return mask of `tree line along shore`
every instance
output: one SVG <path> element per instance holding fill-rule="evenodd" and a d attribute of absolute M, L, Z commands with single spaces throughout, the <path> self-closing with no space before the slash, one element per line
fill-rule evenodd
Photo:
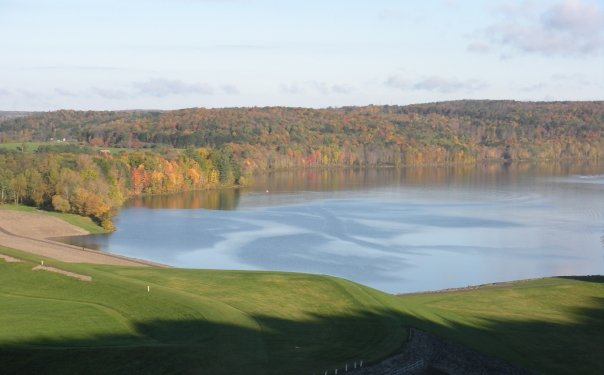
<path fill-rule="evenodd" d="M 601 159 L 604 155 L 604 102 L 565 102 L 455 101 L 449 102 L 404 106 L 373 106 L 318 109 L 281 107 L 206 109 L 200 108 L 169 111 L 62 111 L 25 113 L 0 113 L 0 203 L 22 203 L 44 209 L 89 216 L 109 231 L 113 228 L 111 218 L 126 198 L 142 194 L 155 194 L 246 185 L 254 172 L 300 168 L 437 165 L 496 161 L 582 159 Z"/>

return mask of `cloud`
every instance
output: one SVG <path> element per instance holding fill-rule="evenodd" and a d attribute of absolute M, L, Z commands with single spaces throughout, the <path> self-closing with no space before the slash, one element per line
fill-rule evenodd
<path fill-rule="evenodd" d="M 346 84 L 328 84 L 324 82 L 314 81 L 311 84 L 312 87 L 319 92 L 325 95 L 336 94 L 348 94 L 355 90 L 350 86 Z"/>
<path fill-rule="evenodd" d="M 557 55 L 585 55 L 604 51 L 604 10 L 601 4 L 587 0 L 565 0 L 554 4 L 546 9 L 538 9 L 533 2 L 524 2 L 521 6 L 499 9 L 500 16 L 504 18 L 499 22 L 487 28 L 484 32 L 491 42 L 525 53 L 535 53 L 548 56 Z"/>
<path fill-rule="evenodd" d="M 568 0 L 555 5 L 542 14 L 541 20 L 546 27 L 552 30 L 568 30 L 572 32 L 580 31 L 585 33 L 590 32 L 600 32 L 604 26 L 604 11 L 598 4 L 594 3 L 585 2 L 578 0 Z"/>
<path fill-rule="evenodd" d="M 124 69 L 116 67 L 110 66 L 99 66 L 77 65 L 72 66 L 68 65 L 37 65 L 35 66 L 25 66 L 20 69 L 27 70 L 56 70 L 77 71 L 75 70 L 84 71 L 117 71 Z"/>
<path fill-rule="evenodd" d="M 240 92 L 237 86 L 230 84 L 224 84 L 220 86 L 221 91 L 226 94 L 229 95 L 238 95 Z"/>
<path fill-rule="evenodd" d="M 527 92 L 532 92 L 541 90 L 548 87 L 548 84 L 547 84 L 543 82 L 539 82 L 537 83 L 532 85 L 526 86 L 521 88 L 522 91 Z"/>
<path fill-rule="evenodd" d="M 402 78 L 398 76 L 391 76 L 387 78 L 387 80 L 383 83 L 387 86 L 392 88 L 401 89 L 408 89 L 411 85 L 409 82 Z"/>
<path fill-rule="evenodd" d="M 378 12 L 377 16 L 380 21 L 400 21 L 406 18 L 406 15 L 401 10 L 395 9 L 383 9 Z"/>
<path fill-rule="evenodd" d="M 532 14 L 540 10 L 540 6 L 536 0 L 524 0 L 522 1 L 506 1 L 500 4 L 494 9 L 495 13 L 503 15 L 509 17 L 521 17 L 528 14 Z"/>
<path fill-rule="evenodd" d="M 522 91 L 529 92 L 537 91 L 545 89 L 553 90 L 554 89 L 559 92 L 567 90 L 571 87 L 584 88 L 590 87 L 598 84 L 588 78 L 584 75 L 580 74 L 557 74 L 552 74 L 549 78 L 544 81 L 540 81 L 534 84 L 525 86 L 521 88 Z"/>
<path fill-rule="evenodd" d="M 461 1 L 459 0 L 443 0 L 444 5 L 449 9 L 452 10 L 456 10 L 460 8 L 461 6 Z"/>
<path fill-rule="evenodd" d="M 291 82 L 289 83 L 282 83 L 280 86 L 280 91 L 285 94 L 292 94 L 296 95 L 303 94 L 307 91 L 298 83 L 296 82 Z"/>
<path fill-rule="evenodd" d="M 216 90 L 212 86 L 205 84 L 188 84 L 178 80 L 156 79 L 152 79 L 144 82 L 134 82 L 122 88 L 107 88 L 95 86 L 78 90 L 73 90 L 62 88 L 56 88 L 52 91 L 55 96 L 72 97 L 100 97 L 105 99 L 118 100 L 148 96 L 152 96 L 160 98 L 172 95 L 178 95 L 199 94 L 210 95 L 215 93 L 227 95 L 238 95 L 240 92 L 237 86 L 230 84 L 220 84 Z M 3 94 L 0 89 L 0 96 Z"/>
<path fill-rule="evenodd" d="M 71 97 L 75 97 L 80 95 L 76 92 L 70 90 L 59 88 L 55 88 L 54 91 L 57 94 L 61 96 Z"/>
<path fill-rule="evenodd" d="M 417 90 L 438 91 L 438 92 L 447 93 L 459 91 L 468 91 L 481 89 L 486 86 L 483 82 L 472 79 L 464 81 L 460 81 L 455 79 L 448 79 L 437 76 L 432 76 L 418 82 L 413 85 L 413 88 Z"/>
<path fill-rule="evenodd" d="M 480 53 L 486 53 L 490 51 L 490 45 L 486 43 L 476 42 L 471 42 L 467 47 L 468 51 Z"/>
<path fill-rule="evenodd" d="M 242 3 L 252 3 L 255 1 L 249 0 L 169 0 L 168 3 L 177 2 L 194 4 L 195 3 L 202 3 L 200 4 L 207 3 L 225 4 Z M 167 0 L 158 0 L 162 2 Z"/>
<path fill-rule="evenodd" d="M 550 79 L 554 82 L 562 84 L 573 84 L 583 86 L 591 85 L 594 82 L 585 76 L 581 74 L 553 74 Z"/>
<path fill-rule="evenodd" d="M 201 83 L 188 83 L 178 80 L 172 80 L 160 78 L 155 78 L 142 82 L 137 82 L 133 83 L 134 88 L 137 89 L 139 94 L 150 95 L 156 97 L 164 97 L 172 95 L 183 95 L 193 94 L 212 95 L 216 91 L 209 85 Z"/>
<path fill-rule="evenodd" d="M 354 92 L 354 87 L 347 84 L 330 84 L 325 82 L 319 81 L 309 81 L 311 82 L 301 83 L 295 82 L 285 83 L 281 84 L 280 89 L 281 93 L 298 95 L 307 93 L 310 89 L 318 92 L 324 95 L 339 94 L 349 94 Z"/>
<path fill-rule="evenodd" d="M 453 92 L 478 90 L 487 87 L 484 82 L 474 79 L 463 80 L 451 79 L 438 76 L 430 76 L 415 82 L 410 82 L 397 76 L 390 76 L 384 83 L 385 86 L 392 88 L 403 90 L 414 90 L 435 91 L 443 93 L 449 93 Z"/>
<path fill-rule="evenodd" d="M 290 48 L 294 47 L 290 44 L 280 44 L 276 43 L 266 44 L 244 44 L 240 43 L 238 44 L 217 44 L 201 48 L 208 48 L 222 50 L 247 51 L 255 51 L 276 50 Z"/>
<path fill-rule="evenodd" d="M 95 87 L 91 87 L 90 92 L 94 95 L 107 99 L 125 99 L 133 96 L 132 94 L 120 89 L 110 89 Z"/>
<path fill-rule="evenodd" d="M 30 100 L 48 100 L 49 96 L 47 94 L 40 92 L 36 92 L 28 90 L 24 90 L 22 89 L 17 92 L 23 97 Z"/>
<path fill-rule="evenodd" d="M 346 84 L 335 84 L 331 86 L 331 90 L 333 93 L 342 94 L 348 94 L 353 92 L 354 90 L 355 89 L 351 86 Z"/>

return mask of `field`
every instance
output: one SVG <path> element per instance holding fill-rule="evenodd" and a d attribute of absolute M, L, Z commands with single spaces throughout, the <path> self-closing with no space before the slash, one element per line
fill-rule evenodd
<path fill-rule="evenodd" d="M 25 146 L 25 152 L 34 152 L 39 147 L 43 145 L 54 145 L 58 142 L 0 142 L 0 150 L 18 151 L 22 151 L 21 147 Z"/>
<path fill-rule="evenodd" d="M 400 350 L 407 336 L 406 326 L 414 326 L 544 373 L 602 373 L 604 369 L 601 351 L 604 346 L 604 278 L 549 278 L 447 293 L 424 294 L 396 297 L 338 278 L 290 273 L 221 271 L 106 266 L 62 263 L 46 259 L 45 264 L 91 276 L 91 283 L 56 274 L 31 270 L 41 259 L 16 250 L 0 248 L 0 253 L 22 259 L 21 263 L 7 263 L 0 259 L 0 373 L 124 373 L 297 374 L 322 373 L 356 360 L 374 361 Z"/>
<path fill-rule="evenodd" d="M 111 154 L 117 154 L 121 152 L 133 152 L 139 150 L 135 148 L 117 147 L 108 147 L 92 146 L 87 144 L 83 146 L 78 142 L 74 141 L 54 141 L 38 142 L 29 141 L 25 142 L 0 142 L 0 150 L 15 151 L 30 153 L 36 152 L 41 146 L 55 147 L 61 149 L 61 148 L 70 146 L 77 147 L 81 147 L 92 152 L 97 152 L 102 149 L 109 150 Z M 174 149 L 178 151 L 182 151 L 182 149 Z M 21 150 L 24 146 L 25 150 Z"/>

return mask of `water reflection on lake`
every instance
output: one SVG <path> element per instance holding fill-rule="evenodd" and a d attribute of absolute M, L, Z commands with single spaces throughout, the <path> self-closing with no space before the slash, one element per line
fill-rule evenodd
<path fill-rule="evenodd" d="M 388 292 L 404 292 L 437 289 L 532 277 L 578 274 L 600 274 L 604 272 L 602 233 L 604 229 L 604 167 L 599 163 L 548 163 L 500 165 L 389 169 L 281 172 L 256 177 L 250 189 L 197 192 L 134 199 L 121 211 L 116 221 L 118 231 L 110 235 L 88 236 L 74 239 L 79 244 L 181 267 L 296 271 L 327 274 L 345 277 Z"/>

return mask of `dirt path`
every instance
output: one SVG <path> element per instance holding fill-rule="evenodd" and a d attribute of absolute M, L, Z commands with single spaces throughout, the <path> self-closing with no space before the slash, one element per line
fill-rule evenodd
<path fill-rule="evenodd" d="M 20 250 L 65 262 L 134 266 L 163 266 L 160 264 L 121 256 L 78 247 L 54 241 L 48 238 L 54 237 L 80 235 L 89 234 L 84 230 L 72 225 L 57 218 L 37 213 L 4 210 L 0 210 L 0 245 Z"/>
<path fill-rule="evenodd" d="M 61 274 L 66 276 L 75 278 L 82 281 L 91 281 L 93 277 L 86 275 L 84 275 L 64 270 L 53 267 L 39 265 L 31 269 L 34 271 L 38 271 L 39 270 L 51 272 Z"/>
<path fill-rule="evenodd" d="M 0 253 L 0 258 L 9 263 L 15 263 L 22 262 L 22 261 L 18 259 L 7 255 L 1 254 Z"/>

